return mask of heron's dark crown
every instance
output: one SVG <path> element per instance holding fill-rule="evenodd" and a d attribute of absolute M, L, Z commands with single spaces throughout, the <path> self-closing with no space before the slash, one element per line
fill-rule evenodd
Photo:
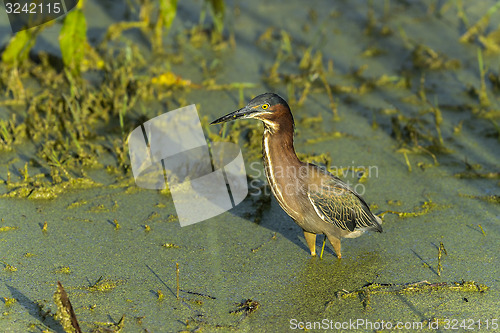
<path fill-rule="evenodd" d="M 289 106 L 285 100 L 281 97 L 278 95 L 274 93 L 266 93 L 259 95 L 252 99 L 248 104 L 249 107 L 260 105 L 267 103 L 270 105 L 270 109 L 277 105 L 283 105 L 289 110 L 290 110 Z"/>

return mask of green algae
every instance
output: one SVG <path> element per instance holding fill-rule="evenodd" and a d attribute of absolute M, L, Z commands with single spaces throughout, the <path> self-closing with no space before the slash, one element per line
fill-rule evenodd
<path fill-rule="evenodd" d="M 0 232 L 4 232 L 14 230 L 18 229 L 16 228 L 18 227 L 3 226 L 5 227 L 0 227 Z"/>
<path fill-rule="evenodd" d="M 302 160 L 311 163 L 324 166 L 327 168 L 329 168 L 331 164 L 332 160 L 331 156 L 327 153 L 315 154 L 297 153 L 297 156 Z"/>
<path fill-rule="evenodd" d="M 103 204 L 99 204 L 95 206 L 94 206 L 89 209 L 90 212 L 108 212 L 111 210 L 108 208 Z"/>
<path fill-rule="evenodd" d="M 71 274 L 72 272 L 71 268 L 67 266 L 62 266 L 55 269 L 54 268 L 54 273 L 59 274 Z"/>
<path fill-rule="evenodd" d="M 68 209 L 73 209 L 79 207 L 80 207 L 89 203 L 87 200 L 83 199 L 76 201 L 70 204 L 65 208 Z"/>
<path fill-rule="evenodd" d="M 471 195 L 459 193 L 459 196 L 464 197 L 476 199 L 478 199 L 486 202 L 500 204 L 500 195 L 485 195 L 483 196 Z"/>
<path fill-rule="evenodd" d="M 428 201 L 424 201 L 420 206 L 414 208 L 414 210 L 410 212 L 404 212 L 389 210 L 382 212 L 384 213 L 378 214 L 382 217 L 388 213 L 394 214 L 401 218 L 415 217 L 425 215 L 429 213 L 430 211 L 438 209 L 445 209 L 451 207 L 448 205 L 444 205 L 436 203 L 429 199 Z"/>
<path fill-rule="evenodd" d="M 4 262 L 0 261 L 3 265 L 4 266 L 4 270 L 10 272 L 17 272 L 18 270 L 19 269 L 15 266 L 8 264 Z"/>
<path fill-rule="evenodd" d="M 42 181 L 35 179 L 19 182 L 10 182 L 7 184 L 9 188 L 13 188 L 8 192 L 0 196 L 0 197 L 19 198 L 27 198 L 36 200 L 39 199 L 53 199 L 59 197 L 57 196 L 71 188 L 72 190 L 79 189 L 88 189 L 102 186 L 103 185 L 89 178 L 71 178 L 71 179 L 53 184 L 46 181 Z"/>
<path fill-rule="evenodd" d="M 7 307 L 14 305 L 17 301 L 15 298 L 2 297 L 4 298 L 4 305 Z"/>
<path fill-rule="evenodd" d="M 165 243 L 161 245 L 163 246 L 162 247 L 173 249 L 177 249 L 181 247 L 177 245 L 172 243 Z"/>

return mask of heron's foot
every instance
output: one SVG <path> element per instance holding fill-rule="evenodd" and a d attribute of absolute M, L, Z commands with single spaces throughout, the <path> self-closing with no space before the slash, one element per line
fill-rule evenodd
<path fill-rule="evenodd" d="M 336 238 L 332 236 L 329 236 L 328 239 L 330 242 L 336 254 L 339 259 L 342 257 L 341 254 L 341 243 L 340 239 Z"/>

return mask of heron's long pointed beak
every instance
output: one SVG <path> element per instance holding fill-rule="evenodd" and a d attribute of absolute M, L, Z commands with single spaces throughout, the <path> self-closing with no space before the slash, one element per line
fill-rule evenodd
<path fill-rule="evenodd" d="M 245 107 L 221 117 L 217 119 L 210 123 L 211 125 L 221 123 L 238 119 L 243 118 L 247 118 L 252 114 L 257 112 L 258 111 L 247 106 L 245 106 Z"/>

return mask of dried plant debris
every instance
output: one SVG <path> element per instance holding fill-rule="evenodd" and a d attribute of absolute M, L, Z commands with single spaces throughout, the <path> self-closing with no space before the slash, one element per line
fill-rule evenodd
<path fill-rule="evenodd" d="M 427 292 L 443 292 L 447 291 L 460 292 L 477 292 L 482 293 L 486 292 L 489 288 L 488 286 L 471 281 L 451 282 L 442 282 L 432 283 L 426 280 L 418 282 L 402 284 L 380 283 L 370 283 L 357 290 L 353 291 L 342 290 L 337 292 L 336 295 L 337 299 L 357 298 L 361 300 L 363 307 L 367 310 L 371 308 L 370 302 L 371 304 L 370 296 L 375 295 L 396 295 L 400 294 L 409 295 Z M 335 304 L 336 300 L 332 300 L 327 305 L 326 309 Z"/>
<path fill-rule="evenodd" d="M 486 48 L 493 52 L 498 51 L 498 38 L 495 33 L 497 30 L 492 31 L 489 35 L 486 36 L 483 34 L 488 26 L 489 25 L 491 16 L 500 8 L 500 3 L 497 3 L 492 6 L 488 10 L 476 23 L 469 27 L 467 31 L 460 37 L 460 42 L 473 42 L 476 37 L 481 41 Z"/>
<path fill-rule="evenodd" d="M 500 179 L 500 172 L 486 172 L 480 173 L 474 170 L 467 170 L 465 171 L 460 173 L 456 173 L 454 177 L 465 179 L 473 179 L 477 178 L 490 179 Z"/>
<path fill-rule="evenodd" d="M 73 309 L 72 305 L 66 292 L 61 283 L 58 280 L 58 287 L 54 295 L 54 301 L 57 306 L 57 311 L 54 318 L 59 321 L 65 332 L 72 333 L 81 333 L 82 331 L 80 328 L 79 323 Z M 119 332 L 124 328 L 125 322 L 125 316 L 122 316 L 118 322 L 94 322 L 92 332 L 106 333 Z M 45 313 L 45 316 L 50 315 L 50 310 Z M 41 312 L 43 307 L 41 304 L 40 308 Z M 97 282 L 102 283 L 102 280 Z"/>
<path fill-rule="evenodd" d="M 97 333 L 117 333 L 121 332 L 125 325 L 125 317 L 123 314 L 121 318 L 118 322 L 96 322 L 94 323 L 95 327 L 92 331 L 92 332 Z"/>
<path fill-rule="evenodd" d="M 55 317 L 61 324 L 65 332 L 71 333 L 73 332 L 80 333 L 82 332 L 70 301 L 68 296 L 65 290 L 60 282 L 58 280 L 58 286 L 56 291 L 54 294 L 54 301 L 57 306 L 57 311 Z"/>
<path fill-rule="evenodd" d="M 231 313 L 229 314 L 243 314 L 245 317 L 251 314 L 257 310 L 261 306 L 258 302 L 251 299 L 246 299 L 245 301 L 241 303 L 237 303 L 237 309 L 229 312 Z"/>
<path fill-rule="evenodd" d="M 255 248 L 251 249 L 251 252 L 254 253 L 258 252 L 262 247 L 271 242 L 276 240 L 277 238 L 277 234 L 278 233 L 274 232 L 270 239 L 266 242 Z"/>
<path fill-rule="evenodd" d="M 84 288 L 86 289 L 93 292 L 108 292 L 114 289 L 119 285 L 123 283 L 123 281 L 117 280 L 113 280 L 105 278 L 102 277 L 104 276 L 100 276 L 98 280 L 96 282 L 89 286 Z"/>
<path fill-rule="evenodd" d="M 438 263 L 437 270 L 438 276 L 441 276 L 441 273 L 443 269 L 441 261 L 442 256 L 443 252 L 446 256 L 447 254 L 447 252 L 444 246 L 443 242 L 440 242 L 440 244 L 438 250 Z"/>

